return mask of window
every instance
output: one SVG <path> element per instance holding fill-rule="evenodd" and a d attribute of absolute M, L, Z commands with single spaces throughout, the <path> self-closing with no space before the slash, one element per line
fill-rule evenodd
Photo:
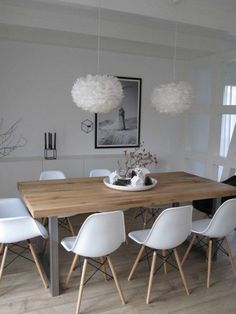
<path fill-rule="evenodd" d="M 221 130 L 220 149 L 220 156 L 225 157 L 227 157 L 228 151 L 232 137 L 236 121 L 236 115 L 228 114 L 224 114 L 222 115 L 221 126 Z"/>
<path fill-rule="evenodd" d="M 236 86 L 232 86 L 227 85 L 227 87 L 226 85 L 224 91 L 223 104 L 225 106 L 236 105 Z"/>

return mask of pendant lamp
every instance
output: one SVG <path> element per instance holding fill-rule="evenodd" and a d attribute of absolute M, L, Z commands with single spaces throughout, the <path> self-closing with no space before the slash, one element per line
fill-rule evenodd
<path fill-rule="evenodd" d="M 184 81 L 180 81 L 176 82 L 175 79 L 176 60 L 177 40 L 177 22 L 175 28 L 174 50 L 173 67 L 173 82 L 167 84 L 163 84 L 155 88 L 154 89 L 151 96 L 151 103 L 154 108 L 161 113 L 170 114 L 174 115 L 182 113 L 189 109 L 191 105 L 192 101 L 192 91 L 193 93 L 192 87 L 190 83 Z"/>
<path fill-rule="evenodd" d="M 100 58 L 101 24 L 101 1 L 99 1 L 98 14 L 98 37 L 97 60 L 97 74 L 95 75 L 89 74 L 84 77 L 79 77 L 75 82 L 72 88 L 71 92 L 72 98 L 75 104 L 80 108 L 86 111 L 93 113 L 106 113 L 116 108 L 120 103 L 123 98 L 123 91 L 122 86 L 118 78 L 107 74 L 101 75 L 100 72 Z"/>

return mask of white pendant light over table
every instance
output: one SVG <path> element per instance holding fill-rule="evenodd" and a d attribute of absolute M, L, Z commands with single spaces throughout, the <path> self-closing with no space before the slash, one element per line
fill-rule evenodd
<path fill-rule="evenodd" d="M 98 14 L 98 37 L 97 60 L 97 74 L 95 75 L 88 74 L 87 76 L 83 77 L 79 77 L 75 82 L 72 88 L 71 92 L 74 103 L 80 108 L 86 111 L 93 113 L 106 113 L 116 108 L 120 103 L 123 98 L 123 91 L 122 86 L 118 78 L 110 75 L 100 75 L 100 48 L 101 26 L 101 1 L 99 1 Z"/>
<path fill-rule="evenodd" d="M 154 108 L 161 113 L 169 114 L 173 114 L 173 115 L 177 114 L 182 113 L 190 108 L 192 100 L 192 87 L 190 83 L 183 81 L 175 82 L 176 55 L 177 43 L 177 24 L 176 22 L 175 33 L 174 49 L 173 68 L 173 82 L 167 84 L 163 84 L 155 88 L 154 88 L 153 92 L 151 96 L 151 103 Z"/>

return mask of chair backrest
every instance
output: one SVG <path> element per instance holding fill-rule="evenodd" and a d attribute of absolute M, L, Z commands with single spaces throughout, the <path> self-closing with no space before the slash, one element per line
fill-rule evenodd
<path fill-rule="evenodd" d="M 90 175 L 88 176 L 93 177 L 108 176 L 111 174 L 111 171 L 107 169 L 93 169 L 90 171 Z"/>
<path fill-rule="evenodd" d="M 230 199 L 226 201 L 218 208 L 210 222 L 207 228 L 203 232 L 202 234 L 209 237 L 216 238 L 222 238 L 226 236 L 236 228 L 236 199 Z"/>
<path fill-rule="evenodd" d="M 63 172 L 62 171 L 54 170 L 50 171 L 52 170 L 48 171 L 42 171 L 40 175 L 40 180 L 49 180 L 60 179 L 64 179 L 66 178 Z"/>
<path fill-rule="evenodd" d="M 47 230 L 45 228 L 41 223 L 29 216 L 25 217 L 21 217 L 0 218 L 0 243 L 13 243 L 22 241 L 41 236 L 46 239 L 48 236 Z"/>
<path fill-rule="evenodd" d="M 191 232 L 192 222 L 192 210 L 193 208 L 191 204 L 187 206 L 175 207 L 166 209 L 158 216 L 151 229 L 146 240 L 145 239 L 144 245 L 156 249 L 171 249 L 176 247 L 185 241 L 188 236 Z"/>
<path fill-rule="evenodd" d="M 89 216 L 85 221 L 81 227 L 74 245 L 72 251 L 79 255 L 87 257 L 96 257 L 105 256 L 111 253 L 117 249 L 125 240 L 126 236 L 125 232 L 124 215 L 122 211 L 115 211 L 113 212 L 107 212 L 97 213 Z"/>
<path fill-rule="evenodd" d="M 0 199 L 0 218 L 20 217 L 26 217 L 30 216 L 30 215 L 27 209 L 23 203 L 19 198 L 4 198 Z"/>
<path fill-rule="evenodd" d="M 0 243 L 12 243 L 25 240 L 38 236 L 43 236 L 45 239 L 47 236 L 47 232 L 43 225 L 42 225 L 37 221 L 32 218 L 27 209 L 19 198 L 4 198 L 0 200 Z"/>

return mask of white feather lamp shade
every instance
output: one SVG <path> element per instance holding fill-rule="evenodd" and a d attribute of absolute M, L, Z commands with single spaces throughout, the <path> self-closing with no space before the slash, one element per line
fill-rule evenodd
<path fill-rule="evenodd" d="M 180 81 L 176 83 L 173 82 L 168 84 L 164 84 L 159 86 L 154 89 L 151 98 L 151 102 L 153 107 L 158 111 L 162 113 L 171 114 L 175 115 L 176 114 L 182 113 L 190 108 L 192 100 L 192 86 L 187 82 Z"/>
<path fill-rule="evenodd" d="M 71 92 L 74 103 L 80 108 L 86 111 L 94 113 L 106 113 L 112 110 L 118 106 L 123 98 L 123 91 L 122 86 L 120 82 L 116 77 L 108 75 L 87 75 L 86 77 L 82 77 L 77 79 L 73 86 Z"/>

